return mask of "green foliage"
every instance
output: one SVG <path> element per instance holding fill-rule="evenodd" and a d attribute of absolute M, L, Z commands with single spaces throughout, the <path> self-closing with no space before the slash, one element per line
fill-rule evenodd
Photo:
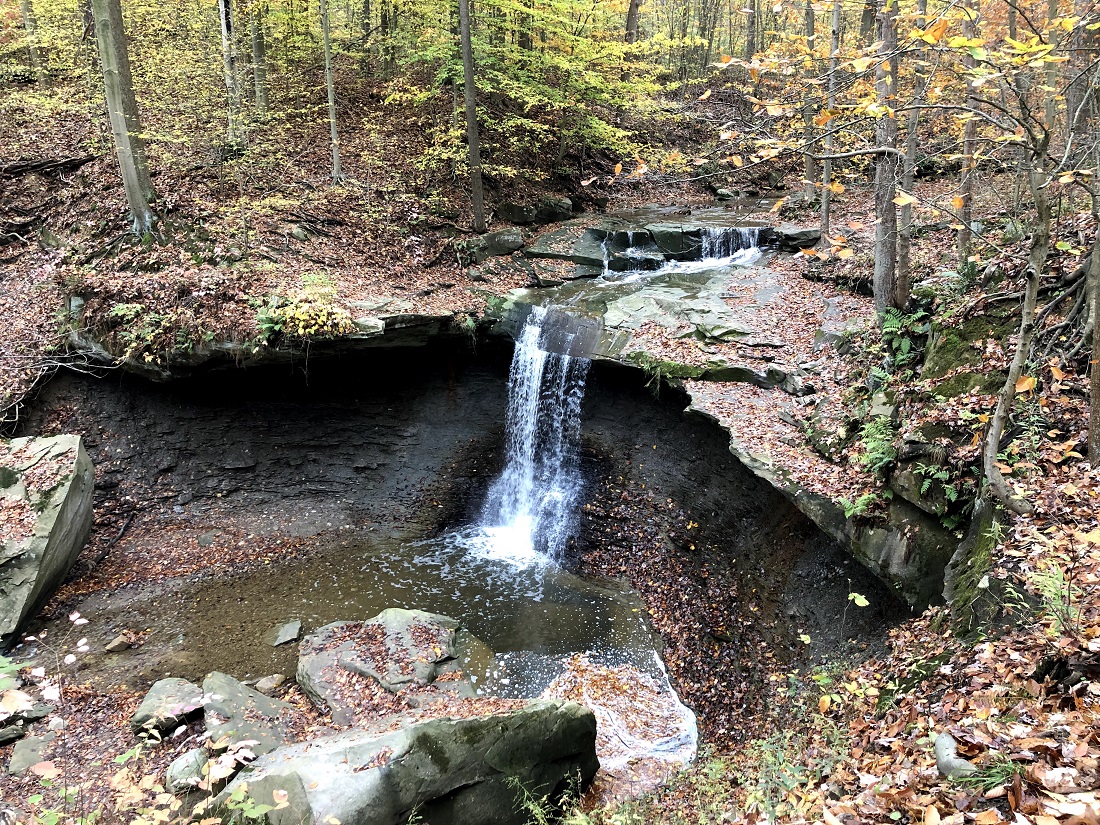
<path fill-rule="evenodd" d="M 880 476 L 884 476 L 886 471 L 897 458 L 897 451 L 894 445 L 896 431 L 893 423 L 888 416 L 877 416 L 861 428 L 860 441 L 862 448 L 861 462 L 866 469 Z"/>
<path fill-rule="evenodd" d="M 1081 589 L 1063 569 L 1063 561 L 1057 558 L 1043 560 L 1042 566 L 1027 573 L 1024 583 L 1026 591 L 1010 584 L 1006 589 L 1006 604 L 1025 616 L 1034 616 L 1038 621 L 1050 619 L 1052 632 L 1059 636 L 1075 635 L 1080 630 L 1081 612 L 1079 605 L 1082 597 Z"/>
<path fill-rule="evenodd" d="M 1026 766 L 999 754 L 993 757 L 988 763 L 979 766 L 976 772 L 959 777 L 953 780 L 958 784 L 979 789 L 984 792 L 1001 786 L 1010 784 L 1016 775 L 1023 776 Z"/>
<path fill-rule="evenodd" d="M 890 371 L 895 373 L 920 361 L 930 328 L 927 313 L 922 310 L 907 314 L 890 307 L 882 318 L 881 335 L 887 350 Z"/>
<path fill-rule="evenodd" d="M 879 503 L 882 499 L 877 493 L 871 492 L 859 496 L 854 502 L 846 498 L 842 497 L 838 500 L 844 510 L 845 518 L 851 518 L 865 515 L 875 504 Z"/>
<path fill-rule="evenodd" d="M 281 338 L 304 341 L 332 338 L 352 332 L 355 328 L 349 313 L 329 300 L 324 293 L 306 291 L 291 299 L 273 296 L 257 310 L 256 321 L 262 344 L 274 344 Z"/>

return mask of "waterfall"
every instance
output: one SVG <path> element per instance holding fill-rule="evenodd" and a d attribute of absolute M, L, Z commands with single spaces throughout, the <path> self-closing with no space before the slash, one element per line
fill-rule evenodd
<path fill-rule="evenodd" d="M 759 229 L 754 227 L 704 227 L 702 230 L 701 259 L 722 259 L 731 258 L 741 251 L 757 249 L 759 239 Z"/>
<path fill-rule="evenodd" d="M 547 309 L 535 306 L 530 313 L 516 346 L 509 377 L 509 399 L 506 423 L 506 465 L 500 476 L 493 482 L 482 508 L 481 526 L 491 554 L 522 562 L 557 559 L 571 533 L 582 483 L 576 456 L 585 380 L 590 362 L 584 358 L 548 352 L 540 346 Z"/>

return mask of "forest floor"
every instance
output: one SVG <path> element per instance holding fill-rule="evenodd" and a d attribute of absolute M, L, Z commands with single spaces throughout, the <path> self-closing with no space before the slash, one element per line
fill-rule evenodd
<path fill-rule="evenodd" d="M 935 607 L 891 631 L 889 655 L 845 668 L 773 673 L 783 729 L 744 741 L 721 741 L 671 785 L 641 800 L 586 814 L 601 822 L 862 822 L 1100 824 L 1100 525 L 1100 471 L 1079 459 L 1084 420 L 1084 377 L 1041 366 L 1030 395 L 1048 414 L 1016 479 L 1036 508 L 1034 515 L 1009 519 L 998 533 L 981 589 L 996 601 L 993 620 L 960 636 L 946 607 Z M 5 143 L 0 162 L 6 217 L 44 214 L 51 231 L 0 246 L 0 406 L 12 421 L 35 384 L 60 364 L 81 365 L 63 346 L 64 294 L 87 295 L 104 319 L 115 304 L 137 304 L 166 322 L 149 329 L 139 347 L 153 358 L 166 344 L 255 335 L 257 307 L 273 295 L 290 296 L 314 288 L 332 290 L 344 300 L 391 301 L 418 313 L 480 313 L 484 291 L 500 294 L 528 282 L 514 277 L 470 284 L 455 238 L 470 236 L 448 210 L 463 203 L 460 190 L 440 183 L 444 206 L 400 191 L 415 138 L 395 125 L 380 124 L 391 156 L 366 163 L 379 143 L 346 146 L 351 184 L 326 187 L 321 157 L 299 157 L 261 197 L 237 198 L 243 172 L 208 168 L 160 169 L 154 183 L 165 194 L 164 244 L 133 243 L 125 238 L 124 211 L 110 156 L 106 151 L 72 171 L 14 176 L 3 171 L 23 145 L 37 145 L 42 156 L 69 157 L 81 124 L 33 136 L 31 113 L 15 119 L 22 139 Z M 775 262 L 798 284 L 827 278 L 830 290 L 867 280 L 871 262 L 872 205 L 867 188 L 853 187 L 837 201 L 835 219 L 854 255 L 845 259 L 790 258 Z M 784 452 L 802 431 L 780 417 L 779 395 L 736 384 L 713 401 L 751 439 L 765 439 Z M 121 728 L 107 736 L 99 718 L 127 718 L 137 696 L 108 696 L 73 685 L 67 697 L 87 710 L 68 733 L 110 755 L 130 748 Z M 916 372 L 893 386 L 907 401 L 906 420 L 964 421 L 991 411 L 993 397 L 974 392 L 942 404 Z M 804 468 L 806 477 L 838 499 L 873 491 L 876 482 L 859 464 L 860 447 L 851 441 L 842 452 Z M 932 224 L 913 248 L 919 284 L 936 290 L 957 270 L 949 227 Z M 611 190 L 610 209 L 656 202 L 694 203 L 708 196 L 698 186 L 676 191 L 643 181 Z M 947 780 L 938 771 L 932 743 L 946 730 L 978 771 L 961 781 Z M 853 376 L 864 376 L 881 354 L 871 342 L 838 362 L 839 376 L 827 389 L 843 404 Z M 936 321 L 955 324 L 976 301 L 979 288 L 928 305 Z M 1018 271 L 1022 248 L 1006 242 L 1000 254 L 1010 281 Z M 991 345 L 979 369 L 991 374 L 1006 364 L 1005 352 Z M 984 206 L 991 214 L 1004 211 L 1004 191 L 988 185 Z M 4 780 L 1 789 L 24 798 L 39 780 Z M 748 392 L 768 410 L 768 417 L 742 415 Z M 922 183 L 920 198 L 933 201 L 950 183 Z M 105 545 L 121 525 L 104 521 L 94 541 Z M 177 562 L 185 570 L 201 548 L 180 547 Z M 1071 240 L 1095 227 L 1066 225 L 1060 231 Z M 85 776 L 89 768 L 76 759 L 66 769 Z M 510 194 L 531 199 L 542 184 Z M 185 216 L 201 217 L 201 232 Z M 1056 268 L 1074 264 L 1063 255 Z"/>

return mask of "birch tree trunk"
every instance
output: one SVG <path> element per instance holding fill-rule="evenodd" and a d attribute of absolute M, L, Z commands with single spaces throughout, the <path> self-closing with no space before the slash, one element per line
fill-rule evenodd
<path fill-rule="evenodd" d="M 226 85 L 228 117 L 228 141 L 231 146 L 238 147 L 244 144 L 244 130 L 241 115 L 241 95 L 237 64 L 232 0 L 218 0 L 221 30 L 224 81 Z"/>
<path fill-rule="evenodd" d="M 906 202 L 900 207 L 898 237 L 897 280 L 898 292 L 908 297 L 911 281 L 910 272 L 911 268 L 910 259 L 912 228 L 912 203 Z M 906 146 L 901 188 L 908 193 L 912 191 L 914 184 L 920 110 L 915 107 L 908 112 L 906 130 Z M 927 51 L 922 48 L 917 54 L 915 70 L 915 93 L 913 103 L 920 104 L 927 90 L 927 75 L 926 71 Z M 916 26 L 919 30 L 926 26 L 927 0 L 918 0 Z"/>
<path fill-rule="evenodd" d="M 110 122 L 126 196 L 133 220 L 133 229 L 136 234 L 143 234 L 151 230 L 157 220 L 149 204 L 154 200 L 154 192 L 148 171 L 135 97 L 123 23 L 120 0 L 92 0 L 99 55 Z"/>
<path fill-rule="evenodd" d="M 28 53 L 31 68 L 35 73 L 37 82 L 40 87 L 46 87 L 47 77 L 38 44 L 37 20 L 34 13 L 31 0 L 20 0 L 20 7 L 27 38 Z"/>
<path fill-rule="evenodd" d="M 332 175 L 334 183 L 338 183 L 344 179 L 341 162 L 339 137 L 338 133 L 334 84 L 330 28 L 328 0 L 320 0 L 320 8 L 323 42 L 323 52 L 326 83 L 332 157 Z"/>
<path fill-rule="evenodd" d="M 825 158 L 822 164 L 822 184 L 820 217 L 822 245 L 828 243 L 827 237 L 830 233 L 831 206 L 832 162 L 831 157 L 834 144 L 834 128 L 830 122 L 825 125 L 827 130 L 824 142 L 824 150 Z M 840 0 L 833 0 L 831 23 L 829 71 L 828 78 L 826 108 L 831 115 L 836 105 L 837 74 L 839 69 L 841 6 Z"/>
<path fill-rule="evenodd" d="M 895 203 L 898 166 L 897 139 L 897 119 L 892 109 L 897 106 L 897 0 L 886 0 L 880 14 L 880 60 L 876 72 L 877 101 L 880 107 L 889 107 L 891 111 L 879 114 L 876 124 L 877 157 L 874 189 L 876 222 L 875 229 L 873 289 L 877 312 L 881 318 L 888 307 L 904 308 L 908 302 L 908 295 L 898 295 L 896 273 L 897 255 L 897 207 Z"/>
<path fill-rule="evenodd" d="M 255 2 L 250 9 L 249 17 L 253 83 L 256 114 L 262 117 L 267 113 L 268 106 L 267 59 L 267 49 L 264 28 L 264 18 L 266 9 Z"/>
<path fill-rule="evenodd" d="M 469 0 L 459 0 L 460 26 L 460 43 L 464 80 L 464 96 L 468 150 L 468 159 L 470 170 L 474 230 L 480 233 L 486 231 L 486 224 L 479 138 L 476 105 L 476 86 L 473 60 Z"/>

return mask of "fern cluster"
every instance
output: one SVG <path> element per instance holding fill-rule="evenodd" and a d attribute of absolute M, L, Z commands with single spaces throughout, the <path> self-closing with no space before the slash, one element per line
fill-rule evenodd
<path fill-rule="evenodd" d="M 863 451 L 860 461 L 864 467 L 875 474 L 882 476 L 885 472 L 897 459 L 897 451 L 894 445 L 896 431 L 892 421 L 888 416 L 877 416 L 862 427 L 860 439 Z"/>

